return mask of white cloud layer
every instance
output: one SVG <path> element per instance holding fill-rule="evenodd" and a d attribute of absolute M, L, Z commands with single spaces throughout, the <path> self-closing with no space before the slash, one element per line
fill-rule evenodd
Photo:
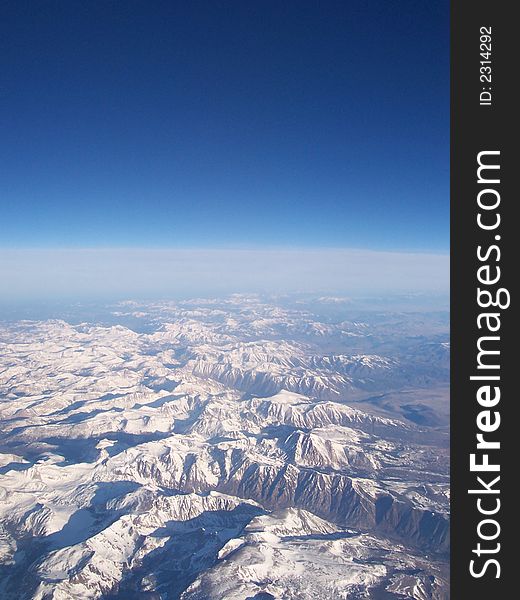
<path fill-rule="evenodd" d="M 424 292 L 443 293 L 449 290 L 449 255 L 339 249 L 135 249 L 0 249 L 0 274 L 4 299 L 139 297 L 143 298 L 208 294 L 225 294 L 237 292 L 338 292 L 353 293 Z"/>

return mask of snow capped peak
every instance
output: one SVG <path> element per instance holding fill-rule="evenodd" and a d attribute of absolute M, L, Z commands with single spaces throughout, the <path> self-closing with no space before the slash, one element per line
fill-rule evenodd
<path fill-rule="evenodd" d="M 0 562 L 7 570 L 0 580 L 1 598 L 53 600 L 150 597 L 189 600 L 344 598 L 349 600 L 381 593 L 407 595 L 415 600 L 445 600 L 449 527 L 449 482 L 445 411 L 448 339 L 433 316 L 430 331 L 427 316 L 411 317 L 403 326 L 403 315 L 347 316 L 348 302 L 323 301 L 343 313 L 337 321 L 322 319 L 297 304 L 268 304 L 258 296 L 157 303 L 122 303 L 110 309 L 112 322 L 26 321 L 0 324 Z M 433 530 L 420 526 L 426 513 Z"/>

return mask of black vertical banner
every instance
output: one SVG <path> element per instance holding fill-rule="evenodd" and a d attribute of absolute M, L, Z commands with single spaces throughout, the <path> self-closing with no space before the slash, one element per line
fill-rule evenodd
<path fill-rule="evenodd" d="M 517 550 L 514 544 L 518 520 L 517 495 L 512 488 L 519 476 L 515 466 L 520 440 L 515 408 L 518 401 L 515 378 L 520 376 L 519 354 L 515 343 L 518 332 L 516 313 L 517 296 L 512 287 L 519 273 L 520 254 L 517 247 L 520 235 L 515 217 L 520 198 L 513 186 L 519 182 L 517 101 L 516 96 L 520 35 L 517 21 L 513 15 L 514 3 L 505 1 L 453 0 L 451 12 L 451 257 L 452 381 L 451 393 L 452 521 L 451 549 L 452 555 L 452 600 L 506 599 L 518 597 L 520 569 L 515 566 Z"/>

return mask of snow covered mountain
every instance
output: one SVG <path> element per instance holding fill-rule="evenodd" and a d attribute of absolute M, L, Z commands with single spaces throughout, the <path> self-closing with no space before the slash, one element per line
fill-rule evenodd
<path fill-rule="evenodd" d="M 344 304 L 340 316 L 295 302 L 237 296 L 226 299 L 155 303 L 126 302 L 109 308 L 102 318 L 3 322 L 0 326 L 0 590 L 1 598 L 55 600 L 91 598 L 213 600 L 284 600 L 313 598 L 446 600 L 448 596 L 449 509 L 448 410 L 447 395 L 449 347 L 445 314 L 352 312 Z"/>

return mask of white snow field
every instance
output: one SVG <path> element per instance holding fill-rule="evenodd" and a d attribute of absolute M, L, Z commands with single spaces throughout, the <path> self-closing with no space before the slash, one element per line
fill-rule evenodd
<path fill-rule="evenodd" d="M 435 313 L 354 312 L 342 301 L 289 302 L 250 296 L 236 296 L 224 299 L 153 303 L 124 302 L 106 309 L 106 319 L 0 321 L 0 597 L 9 600 L 135 599 L 230 600 L 306 600 L 347 599 L 448 600 L 449 511 L 448 396 L 449 336 L 446 316 Z"/>

